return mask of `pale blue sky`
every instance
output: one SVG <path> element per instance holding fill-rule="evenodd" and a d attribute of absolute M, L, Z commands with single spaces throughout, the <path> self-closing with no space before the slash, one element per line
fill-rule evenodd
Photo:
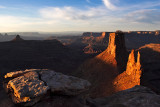
<path fill-rule="evenodd" d="M 160 0 L 0 0 L 0 32 L 27 32 L 31 31 L 46 32 L 50 32 L 73 31 L 114 31 L 118 29 L 127 31 L 130 30 L 156 30 L 160 29 Z"/>

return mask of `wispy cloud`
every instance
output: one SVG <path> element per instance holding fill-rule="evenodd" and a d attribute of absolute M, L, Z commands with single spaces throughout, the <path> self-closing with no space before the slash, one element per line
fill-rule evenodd
<path fill-rule="evenodd" d="M 42 17 L 46 18 L 55 19 L 72 20 L 85 20 L 89 19 L 96 18 L 103 16 L 104 16 L 108 13 L 107 12 L 103 7 L 89 8 L 85 10 L 77 9 L 79 8 L 69 7 L 65 7 L 61 8 L 57 7 L 49 7 L 41 9 L 40 10 L 40 15 L 41 13 Z"/>
<path fill-rule="evenodd" d="M 86 2 L 90 3 L 91 1 L 90 0 L 86 0 Z"/>
<path fill-rule="evenodd" d="M 104 4 L 108 9 L 113 10 L 117 10 L 117 7 L 110 1 L 114 1 L 112 0 L 102 0 Z"/>
<path fill-rule="evenodd" d="M 115 11 L 115 10 L 118 11 L 133 10 L 143 9 L 152 8 L 158 6 L 160 6 L 160 0 L 153 1 L 147 2 L 141 2 L 137 4 L 133 4 L 135 3 L 128 5 L 129 4 L 125 4 L 123 5 L 122 1 L 124 0 L 113 0 L 115 1 L 111 0 L 102 0 L 104 5 L 110 10 Z M 121 6 L 119 5 L 117 4 L 121 4 Z M 116 4 L 118 5 L 115 5 Z"/>
<path fill-rule="evenodd" d="M 153 1 L 149 2 L 145 2 L 137 4 L 130 5 L 124 8 L 127 10 L 133 10 L 144 9 L 153 8 L 157 6 L 160 6 L 160 1 Z"/>
<path fill-rule="evenodd" d="M 128 13 L 125 17 L 125 20 L 127 20 L 131 22 L 142 23 L 150 23 L 154 24 L 155 22 L 155 24 L 160 23 L 160 17 L 159 19 L 160 15 L 160 11 L 159 11 L 156 9 L 141 9 L 143 10 L 139 10 Z"/>
<path fill-rule="evenodd" d="M 38 18 L 26 17 L 15 16 L 7 15 L 0 15 L 0 32 L 3 31 L 3 32 L 6 31 L 6 32 L 11 31 L 11 32 L 14 31 L 38 31 L 44 29 L 44 31 L 47 27 L 46 26 L 54 25 L 56 22 L 57 21 L 50 20 L 46 20 L 42 18 Z"/>
<path fill-rule="evenodd" d="M 123 1 L 120 0 L 102 0 L 104 4 L 93 6 L 95 7 L 91 6 L 83 8 L 78 8 L 73 6 L 55 7 L 45 7 L 35 10 L 35 13 L 38 15 L 33 17 L 31 16 L 26 16 L 26 18 L 23 14 L 23 17 L 18 15 L 10 16 L 12 15 L 0 15 L 0 31 L 17 31 L 15 30 L 22 31 L 50 31 L 77 30 L 75 31 L 81 30 L 85 31 L 89 30 L 96 31 L 111 31 L 119 29 L 125 30 L 134 29 L 142 29 L 145 27 L 144 26 L 149 29 L 153 28 L 160 27 L 160 24 L 156 23 L 160 23 L 159 16 L 160 18 L 160 13 L 159 9 L 154 9 L 155 6 L 159 6 L 160 2 L 148 2 L 130 5 L 128 5 L 122 4 L 120 7 L 119 3 Z M 0 7 L 0 8 L 4 8 L 6 7 L 1 6 Z M 30 11 L 32 10 L 28 10 L 26 11 Z M 38 13 L 36 13 L 37 10 Z M 19 9 L 14 9 L 17 10 Z"/>

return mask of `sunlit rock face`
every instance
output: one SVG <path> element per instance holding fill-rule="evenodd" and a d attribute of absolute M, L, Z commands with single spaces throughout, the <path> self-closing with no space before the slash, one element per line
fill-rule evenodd
<path fill-rule="evenodd" d="M 135 60 L 134 50 L 132 50 L 129 56 L 126 69 L 126 72 L 128 75 L 137 74 L 137 72 L 139 76 L 141 73 L 141 69 L 140 58 L 140 54 L 138 51 L 137 58 L 137 63 Z"/>
<path fill-rule="evenodd" d="M 51 70 L 45 69 L 26 69 L 28 70 L 12 72 L 6 74 L 5 77 L 6 81 L 4 83 L 4 87 L 7 93 L 12 96 L 12 101 L 16 104 L 22 105 L 25 106 L 31 106 L 33 105 L 45 97 L 50 97 L 50 95 L 48 94 L 52 93 L 58 95 L 58 94 L 61 95 L 76 96 L 84 92 L 89 88 L 91 84 L 87 81 L 76 77 L 64 75 L 65 74 L 55 72 Z"/>
<path fill-rule="evenodd" d="M 125 44 L 125 40 L 124 35 L 122 32 L 119 32 L 115 33 L 110 33 L 109 40 L 109 42 L 108 47 L 106 51 L 111 55 L 111 57 L 115 58 L 117 65 L 118 69 L 120 73 L 124 71 L 125 69 L 127 56 L 127 52 Z"/>
<path fill-rule="evenodd" d="M 87 61 L 78 69 L 79 74 L 76 75 L 81 75 L 81 77 L 88 80 L 93 84 L 92 87 L 89 92 L 89 95 L 94 98 L 107 96 L 111 95 L 116 92 L 124 90 L 130 88 L 134 87 L 136 85 L 140 85 L 141 70 L 140 57 L 140 53 L 138 52 L 137 58 L 137 62 L 134 55 L 134 49 L 128 56 L 128 53 L 126 49 L 125 44 L 124 34 L 121 32 L 117 32 L 115 33 L 110 33 L 109 40 L 108 48 L 104 51 L 98 55 L 94 58 Z"/>
<path fill-rule="evenodd" d="M 12 100 L 15 104 L 19 104 L 24 103 L 25 106 L 30 106 L 35 103 L 39 101 L 43 96 L 44 95 L 46 94 L 49 89 L 49 87 L 45 85 L 45 83 L 39 79 L 39 75 L 36 71 L 38 70 L 33 69 L 29 69 L 31 70 L 19 71 L 9 73 L 8 72 L 5 76 L 6 79 L 10 79 L 8 83 L 7 81 L 5 85 L 4 85 L 8 93 L 13 93 L 11 94 L 12 96 Z"/>
<path fill-rule="evenodd" d="M 22 75 L 30 71 L 28 70 L 24 70 L 26 71 L 19 71 L 7 73 L 4 77 L 7 78 L 14 78 Z"/>
<path fill-rule="evenodd" d="M 127 59 L 128 55 L 128 53 L 126 49 L 125 44 L 124 33 L 120 32 L 115 32 L 117 33 L 110 33 L 108 47 L 107 49 L 97 56 L 96 57 L 101 60 L 114 67 L 118 70 L 118 73 L 122 73 L 126 68 Z"/>
<path fill-rule="evenodd" d="M 155 35 L 159 35 L 160 33 L 160 31 L 155 31 Z"/>
<path fill-rule="evenodd" d="M 83 64 L 80 67 L 77 72 L 77 76 L 81 76 L 80 77 L 90 81 L 92 83 L 92 87 L 89 92 L 89 95 L 94 98 L 99 97 L 107 96 L 112 94 L 115 93 L 114 87 L 112 83 L 115 78 L 122 72 L 125 71 L 127 62 L 128 54 L 128 53 L 126 50 L 125 45 L 124 34 L 120 32 L 115 32 L 117 33 L 110 33 L 109 40 L 108 48 L 104 51 L 95 57 L 87 61 Z"/>
<path fill-rule="evenodd" d="M 135 60 L 134 50 L 133 49 L 129 56 L 127 64 L 126 71 L 125 71 L 117 76 L 113 82 L 114 87 L 115 91 L 116 92 L 128 89 L 134 87 L 136 85 L 140 85 L 140 79 L 142 71 L 141 70 L 140 58 L 140 54 L 138 51 L 137 59 L 137 63 Z"/>

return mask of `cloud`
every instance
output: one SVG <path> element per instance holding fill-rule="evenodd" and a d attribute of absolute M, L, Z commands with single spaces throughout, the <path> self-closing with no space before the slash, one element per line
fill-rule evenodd
<path fill-rule="evenodd" d="M 113 10 L 117 10 L 117 7 L 110 1 L 112 0 L 102 0 L 104 4 L 108 9 Z"/>
<path fill-rule="evenodd" d="M 69 7 L 58 8 L 60 7 L 49 7 L 41 9 L 40 9 L 39 13 L 40 11 L 41 16 L 45 18 L 56 19 L 71 20 L 86 20 L 94 18 L 98 18 L 106 15 L 107 13 L 107 12 L 103 7 L 89 8 L 85 10 L 78 9 L 78 8 L 71 7 L 67 6 Z"/>
<path fill-rule="evenodd" d="M 159 11 L 155 9 L 141 9 L 143 10 L 139 10 L 128 13 L 125 17 L 125 20 L 127 20 L 131 22 L 142 23 L 153 23 L 151 24 L 156 23 L 154 24 L 159 23 L 160 23 L 160 17 L 159 19 L 160 15 L 160 11 Z"/>
<path fill-rule="evenodd" d="M 0 32 L 7 32 L 22 31 L 39 31 L 44 29 L 44 30 L 50 26 L 51 25 L 53 25 L 57 22 L 56 21 L 50 20 L 46 20 L 42 18 L 38 18 L 26 17 L 15 16 L 5 15 L 0 15 Z"/>
<path fill-rule="evenodd" d="M 86 2 L 90 3 L 91 1 L 90 0 L 86 0 Z"/>
<path fill-rule="evenodd" d="M 81 9 L 69 6 L 70 7 L 48 7 L 40 9 L 39 11 L 41 15 L 41 17 L 47 20 L 55 20 L 59 26 L 60 23 L 64 28 L 64 26 L 66 27 L 65 30 L 68 29 L 73 30 L 73 29 L 78 31 L 81 30 L 85 31 L 87 30 L 100 31 L 104 31 L 113 29 L 113 24 L 116 28 L 115 24 L 119 23 L 120 19 L 120 18 L 114 15 L 103 6 L 95 7 L 89 7 L 85 9 Z M 58 29 L 57 27 L 56 29 Z"/>
<path fill-rule="evenodd" d="M 115 10 L 118 11 L 135 10 L 144 9 L 154 8 L 152 7 L 160 6 L 160 0 L 148 2 L 140 2 L 137 4 L 132 3 L 131 5 L 127 4 L 124 3 L 123 5 L 123 0 L 102 0 L 102 1 L 106 7 L 107 8 L 110 10 L 115 11 Z M 119 1 L 121 5 L 118 5 L 119 3 Z M 115 5 L 116 3 L 117 5 Z"/>
<path fill-rule="evenodd" d="M 132 29 L 130 30 L 139 29 L 143 29 L 145 25 L 148 29 L 159 28 L 160 24 L 156 24 L 160 22 L 159 18 L 160 16 L 160 11 L 152 8 L 154 8 L 154 6 L 160 5 L 160 3 L 152 2 L 150 2 L 142 4 L 143 3 L 127 6 L 129 5 L 125 6 L 125 4 L 121 3 L 123 5 L 119 6 L 118 2 L 123 2 L 120 0 L 115 0 L 111 2 L 111 0 L 102 0 L 105 5 L 100 5 L 96 7 L 86 7 L 82 9 L 80 8 L 70 6 L 58 7 L 48 7 L 37 9 L 38 13 L 35 13 L 39 15 L 33 17 L 29 16 L 23 17 L 19 15 L 17 16 L 4 15 L 0 15 L 0 31 L 52 31 L 68 31 L 66 30 L 73 31 L 104 31 L 111 31 L 119 29 L 125 30 L 123 29 Z"/>
<path fill-rule="evenodd" d="M 5 6 L 1 6 L 0 4 L 0 8 L 7 8 Z"/>
<path fill-rule="evenodd" d="M 160 6 L 160 1 L 153 1 L 155 2 L 151 1 L 153 2 L 144 2 L 137 4 L 131 5 L 124 8 L 127 10 L 131 9 L 132 10 L 145 9 L 153 8 L 157 6 Z"/>

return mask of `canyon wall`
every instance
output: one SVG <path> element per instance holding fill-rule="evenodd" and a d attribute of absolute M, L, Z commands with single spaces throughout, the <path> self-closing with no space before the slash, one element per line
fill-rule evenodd
<path fill-rule="evenodd" d="M 92 86 L 88 93 L 89 93 L 89 96 L 94 98 L 107 96 L 119 91 L 130 88 L 134 87 L 135 85 L 139 85 L 140 83 L 141 70 L 140 69 L 140 55 L 138 52 L 138 57 L 137 62 L 135 62 L 134 53 L 134 51 L 132 51 L 128 59 L 128 53 L 126 49 L 125 44 L 124 33 L 122 32 L 117 32 L 115 33 L 110 33 L 108 47 L 107 49 L 95 57 L 85 62 L 79 68 L 77 72 L 77 76 L 79 76 L 91 82 Z"/>

